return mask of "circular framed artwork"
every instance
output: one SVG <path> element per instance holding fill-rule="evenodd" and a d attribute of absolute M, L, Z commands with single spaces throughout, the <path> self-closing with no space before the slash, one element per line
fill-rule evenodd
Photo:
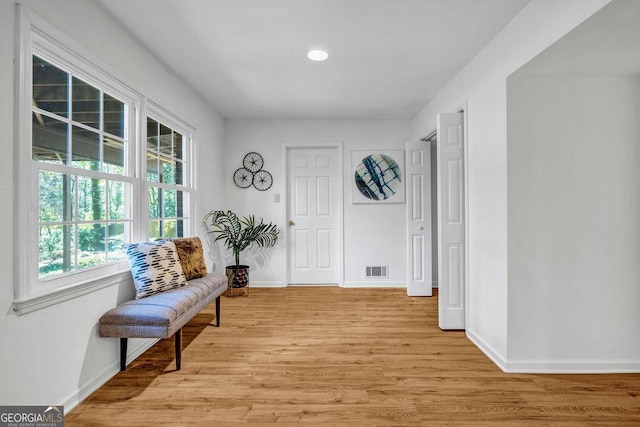
<path fill-rule="evenodd" d="M 264 159 L 259 153 L 255 152 L 247 153 L 243 159 L 243 166 L 248 170 L 253 173 L 255 173 L 261 170 L 264 164 Z"/>
<path fill-rule="evenodd" d="M 402 161 L 404 158 L 404 152 L 399 150 L 388 150 L 388 151 L 375 153 L 359 151 L 352 152 L 352 159 L 354 170 L 354 190 L 352 199 L 354 203 L 400 203 L 404 202 L 404 194 L 405 190 L 403 180 Z"/>
<path fill-rule="evenodd" d="M 252 185 L 253 181 L 253 173 L 249 170 L 243 167 L 236 170 L 233 175 L 233 180 L 236 186 L 240 188 L 247 188 Z"/>
<path fill-rule="evenodd" d="M 254 174 L 253 179 L 253 186 L 257 189 L 261 191 L 266 191 L 272 186 L 273 180 L 272 175 L 268 171 L 264 170 L 260 170 Z"/>

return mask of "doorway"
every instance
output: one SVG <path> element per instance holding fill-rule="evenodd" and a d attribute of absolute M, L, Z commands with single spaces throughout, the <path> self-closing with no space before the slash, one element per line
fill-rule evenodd
<path fill-rule="evenodd" d="M 287 252 L 287 285 L 340 285 L 342 274 L 342 166 L 341 145 L 328 145 L 326 146 L 285 146 L 287 191 L 286 196 L 286 214 L 287 226 L 286 230 Z"/>
<path fill-rule="evenodd" d="M 443 113 L 438 115 L 436 130 L 420 141 L 407 143 L 408 184 L 407 225 L 408 234 L 407 241 L 408 275 L 407 292 L 408 296 L 431 296 L 434 285 L 438 286 L 439 326 L 443 329 L 465 329 L 466 324 L 467 264 L 468 253 L 467 236 L 467 163 L 465 158 L 466 146 L 464 109 L 456 113 Z"/>

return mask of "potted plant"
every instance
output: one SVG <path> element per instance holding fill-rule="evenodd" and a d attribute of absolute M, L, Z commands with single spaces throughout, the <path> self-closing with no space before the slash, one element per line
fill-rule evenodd
<path fill-rule="evenodd" d="M 226 272 L 229 282 L 227 295 L 234 296 L 234 292 L 240 288 L 246 288 L 249 282 L 249 265 L 240 265 L 240 253 L 252 245 L 265 248 L 272 247 L 277 243 L 280 231 L 274 223 L 264 223 L 262 217 L 257 222 L 254 215 L 245 216 L 241 219 L 231 211 L 216 210 L 210 212 L 202 219 L 209 229 L 209 233 L 216 235 L 215 242 L 223 240 L 225 248 L 233 253 L 235 264 L 226 267 Z"/>

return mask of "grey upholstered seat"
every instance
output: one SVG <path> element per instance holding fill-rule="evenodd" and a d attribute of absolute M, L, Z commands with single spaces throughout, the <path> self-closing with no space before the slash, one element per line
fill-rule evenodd
<path fill-rule="evenodd" d="M 216 322 L 219 327 L 220 318 L 220 296 L 227 288 L 227 277 L 221 274 L 213 272 L 208 274 L 204 277 L 190 280 L 183 287 L 166 291 L 147 297 L 125 302 L 110 310 L 101 317 L 99 323 L 99 336 L 104 337 L 121 337 L 122 371 L 126 364 L 126 338 L 169 338 L 174 335 L 179 341 L 178 334 L 182 327 L 200 311 L 216 299 Z M 178 340 L 176 346 L 177 365 L 179 370 Z"/>

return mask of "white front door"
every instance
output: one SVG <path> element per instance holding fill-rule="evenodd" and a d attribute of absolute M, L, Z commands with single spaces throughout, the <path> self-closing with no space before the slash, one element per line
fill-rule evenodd
<path fill-rule="evenodd" d="M 438 240 L 439 244 L 438 269 L 439 325 L 441 329 L 465 329 L 465 210 L 463 117 L 463 113 L 440 113 L 437 118 L 437 147 L 438 157 L 437 161 L 438 225 Z"/>
<path fill-rule="evenodd" d="M 430 143 L 423 141 L 413 141 L 406 144 L 407 210 L 407 262 L 408 277 L 407 290 L 407 296 L 432 296 L 431 247 L 431 187 L 430 164 Z"/>
<path fill-rule="evenodd" d="M 341 271 L 340 264 L 340 250 L 341 180 L 341 166 L 338 147 L 327 148 L 287 148 L 287 192 L 288 228 L 287 232 L 288 246 L 288 284 L 339 284 Z"/>

